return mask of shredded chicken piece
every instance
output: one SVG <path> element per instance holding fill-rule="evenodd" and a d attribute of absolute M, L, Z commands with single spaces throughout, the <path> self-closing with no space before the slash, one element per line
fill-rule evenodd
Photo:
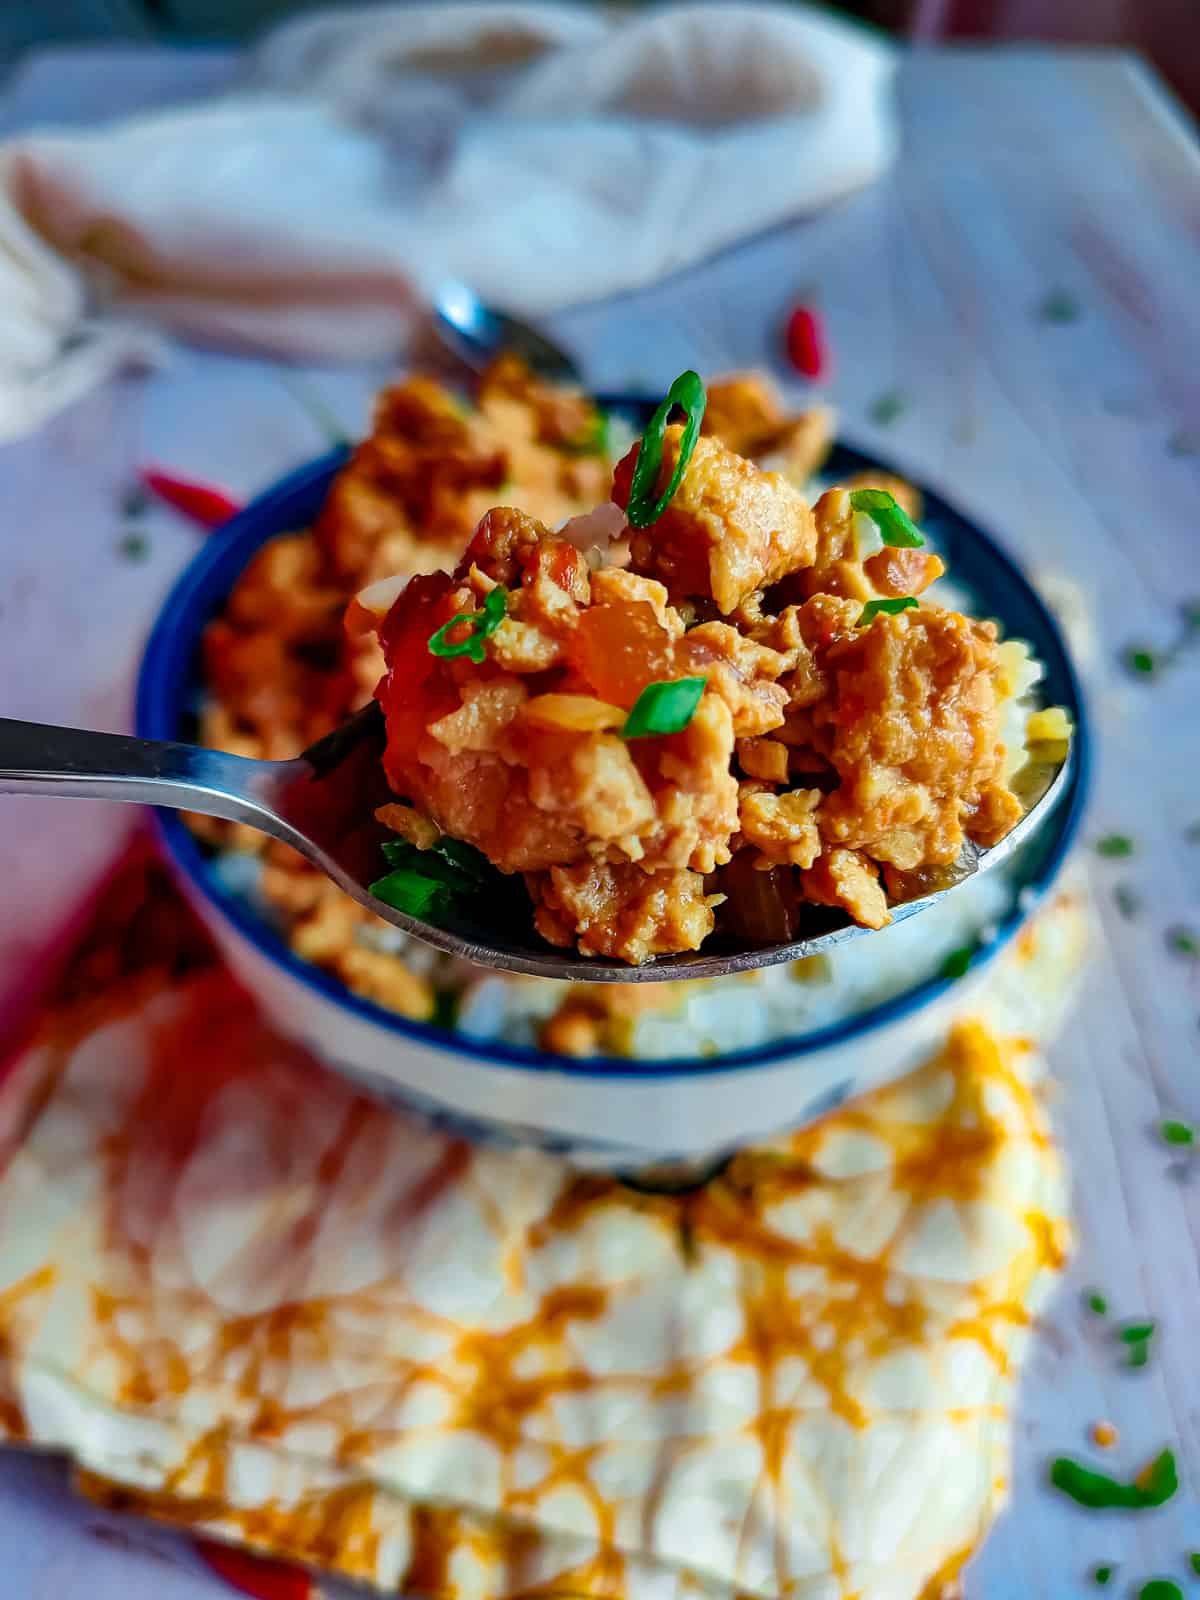
<path fill-rule="evenodd" d="M 822 465 L 833 442 L 833 413 L 821 406 L 796 415 L 787 412 L 774 385 L 763 374 L 743 373 L 709 383 L 702 432 L 715 437 L 737 454 L 778 468 L 790 482 L 801 489 Z"/>
<path fill-rule="evenodd" d="M 544 938 L 560 947 L 576 944 L 582 955 L 609 957 L 638 966 L 655 955 L 698 949 L 713 927 L 713 897 L 705 895 L 703 878 L 697 873 L 684 870 L 643 871 L 634 865 L 580 863 L 573 866 L 551 868 L 547 874 L 527 875 L 526 882 L 536 907 L 535 925 Z"/>
<path fill-rule="evenodd" d="M 816 903 L 844 908 L 860 925 L 876 929 L 886 926 L 891 920 L 886 898 L 876 869 L 861 852 L 837 848 L 829 851 L 800 876 L 805 897 Z"/>
<path fill-rule="evenodd" d="M 787 864 L 809 869 L 821 854 L 823 845 L 814 814 L 823 797 L 818 789 L 799 789 L 779 794 L 767 792 L 742 793 L 739 816 L 741 831 L 747 843 L 760 852 L 766 865 Z"/>
<path fill-rule="evenodd" d="M 731 612 L 751 593 L 812 562 L 817 544 L 812 512 L 800 493 L 778 473 L 764 472 L 711 437 L 700 437 L 675 494 L 661 516 L 649 528 L 633 530 L 630 545 L 632 570 L 661 579 L 673 599 L 710 597 L 723 615 Z M 664 489 L 678 460 L 682 428 L 676 425 L 666 429 L 658 488 Z M 616 468 L 612 497 L 626 509 L 638 450 L 636 445 Z"/>

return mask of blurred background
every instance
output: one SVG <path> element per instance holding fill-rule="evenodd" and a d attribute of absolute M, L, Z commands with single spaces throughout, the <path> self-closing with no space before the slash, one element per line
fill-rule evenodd
<path fill-rule="evenodd" d="M 1200 114 L 1200 0 L 854 0 L 832 8 L 861 17 L 902 37 L 921 40 L 979 40 L 1057 42 L 1129 47 L 1145 54 L 1193 111 Z M 0 62 L 33 44 L 94 38 L 213 42 L 242 40 L 268 25 L 316 7 L 301 0 L 31 0 L 10 0 L 0 8 Z"/>

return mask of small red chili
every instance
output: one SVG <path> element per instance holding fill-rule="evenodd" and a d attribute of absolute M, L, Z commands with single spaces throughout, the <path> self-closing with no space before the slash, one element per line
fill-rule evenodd
<path fill-rule="evenodd" d="M 817 313 L 807 306 L 798 305 L 790 313 L 786 326 L 786 345 L 788 357 L 793 367 L 807 378 L 818 380 L 828 375 L 829 357 L 823 326 Z"/>
<path fill-rule="evenodd" d="M 154 469 L 143 469 L 140 474 L 141 480 L 147 489 L 163 501 L 204 527 L 213 528 L 225 522 L 240 510 L 241 506 L 222 491 L 212 486 L 189 480 Z"/>
<path fill-rule="evenodd" d="M 311 1578 L 303 1569 L 255 1556 L 229 1546 L 204 1540 L 197 1540 L 194 1547 L 207 1565 L 234 1589 L 254 1600 L 317 1600 L 316 1591 Z"/>

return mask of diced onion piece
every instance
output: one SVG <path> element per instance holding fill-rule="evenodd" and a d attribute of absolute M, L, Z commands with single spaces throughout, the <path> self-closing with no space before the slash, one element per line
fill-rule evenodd
<path fill-rule="evenodd" d="M 592 510 L 570 518 L 557 530 L 559 536 L 568 541 L 583 553 L 596 548 L 603 549 L 625 533 L 628 525 L 624 511 L 613 502 L 609 501 L 596 507 Z"/>
<path fill-rule="evenodd" d="M 526 703 L 521 714 L 524 720 L 559 731 L 586 733 L 607 731 L 621 726 L 627 717 L 624 709 L 594 697 L 565 693 L 547 693 L 533 698 Z"/>
<path fill-rule="evenodd" d="M 374 631 L 386 616 L 410 580 L 410 575 L 396 575 L 377 580 L 366 586 L 355 595 L 349 604 L 346 615 L 346 628 L 353 634 Z"/>

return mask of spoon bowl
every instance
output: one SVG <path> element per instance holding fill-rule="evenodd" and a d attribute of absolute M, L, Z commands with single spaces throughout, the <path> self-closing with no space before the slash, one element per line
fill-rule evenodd
<path fill-rule="evenodd" d="M 838 912 L 814 907 L 809 925 L 797 939 L 772 945 L 740 944 L 726 936 L 710 950 L 659 957 L 640 966 L 588 959 L 547 946 L 533 928 L 532 909 L 516 882 L 498 875 L 486 894 L 435 922 L 418 918 L 374 897 L 369 886 L 384 873 L 383 842 L 391 836 L 374 814 L 392 798 L 383 774 L 384 721 L 374 702 L 292 761 L 254 760 L 196 746 L 0 718 L 0 793 L 24 793 L 50 797 L 111 799 L 164 805 L 248 825 L 296 849 L 367 909 L 413 937 L 472 964 L 506 972 L 573 981 L 612 983 L 711 979 L 805 958 L 871 932 Z M 1043 790 L 1010 834 L 988 851 L 968 843 L 947 887 L 893 907 L 893 921 L 904 920 L 932 906 L 971 875 L 993 869 L 1011 857 L 1067 789 L 1072 766 L 1069 746 L 1066 758 L 1047 772 Z"/>

